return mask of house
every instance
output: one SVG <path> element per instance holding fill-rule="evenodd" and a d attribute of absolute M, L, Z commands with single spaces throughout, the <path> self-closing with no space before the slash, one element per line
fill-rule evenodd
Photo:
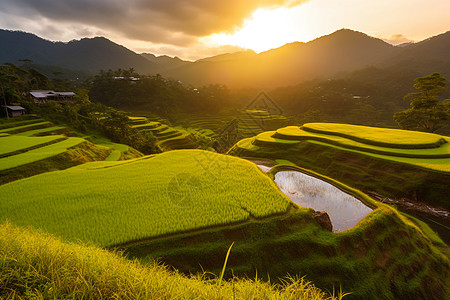
<path fill-rule="evenodd" d="M 25 108 L 24 108 L 21 106 L 17 106 L 7 105 L 6 107 L 8 112 L 8 116 L 11 117 L 18 117 L 23 115 L 24 113 L 25 115 Z M 5 107 L 6 106 L 3 106 L 3 110 Z"/>
<path fill-rule="evenodd" d="M 73 97 L 75 96 L 75 92 L 57 92 L 50 90 L 35 90 L 30 92 L 30 94 L 33 98 L 34 102 L 37 104 L 41 104 L 45 103 L 50 100 L 61 102 L 73 101 Z"/>
<path fill-rule="evenodd" d="M 141 78 L 133 77 L 125 77 L 121 76 L 119 77 L 113 77 L 114 80 L 124 80 L 129 81 L 130 84 L 136 84 L 140 79 Z"/>

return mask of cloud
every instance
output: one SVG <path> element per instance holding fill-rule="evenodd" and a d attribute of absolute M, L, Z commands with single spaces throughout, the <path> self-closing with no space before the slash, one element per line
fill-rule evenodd
<path fill-rule="evenodd" d="M 285 6 L 297 6 L 307 0 L 225 0 L 130 0 L 126 1 L 116 0 L 2 0 L 0 4 L 0 11 L 13 18 L 18 17 L 28 19 L 30 23 L 44 20 L 56 26 L 60 23 L 61 28 L 71 27 L 72 32 L 110 32 L 128 39 L 147 41 L 164 44 L 180 46 L 188 46 L 195 43 L 199 37 L 207 36 L 213 33 L 231 31 L 238 26 L 254 11 L 259 8 L 273 8 Z M 79 30 L 74 30 L 74 26 L 80 26 Z"/>
<path fill-rule="evenodd" d="M 392 35 L 389 39 L 385 39 L 385 41 L 393 45 L 401 45 L 399 44 L 414 42 L 414 41 L 407 38 L 404 35 L 400 34 L 394 34 L 396 35 Z"/>

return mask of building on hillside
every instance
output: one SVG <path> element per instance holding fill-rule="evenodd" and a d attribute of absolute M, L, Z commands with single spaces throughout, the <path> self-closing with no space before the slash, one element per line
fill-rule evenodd
<path fill-rule="evenodd" d="M 21 116 L 25 114 L 25 108 L 21 107 L 23 106 L 13 105 L 7 105 L 6 107 L 8 112 L 8 116 L 11 117 L 17 117 Z M 2 108 L 3 112 L 5 107 L 6 106 L 2 106 L 3 110 Z M 2 113 L 5 114 L 4 112 Z"/>
<path fill-rule="evenodd" d="M 136 84 L 140 79 L 141 78 L 133 77 L 125 77 L 121 76 L 119 77 L 113 77 L 114 80 L 124 80 L 129 81 L 130 84 Z"/>
<path fill-rule="evenodd" d="M 76 94 L 73 92 L 57 92 L 50 90 L 35 90 L 30 92 L 30 94 L 33 98 L 34 102 L 37 104 L 41 104 L 45 103 L 50 100 L 53 100 L 59 102 L 64 102 L 73 101 L 73 98 Z"/>

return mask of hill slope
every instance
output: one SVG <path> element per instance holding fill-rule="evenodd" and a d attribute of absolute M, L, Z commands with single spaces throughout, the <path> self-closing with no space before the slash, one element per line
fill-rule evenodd
<path fill-rule="evenodd" d="M 66 43 L 47 41 L 29 33 L 0 30 L 0 44 L 9 46 L 0 48 L 0 63 L 11 62 L 26 58 L 31 59 L 36 65 L 58 66 L 68 69 L 95 71 L 102 69 L 133 68 L 140 73 L 149 74 L 158 74 L 198 86 L 217 83 L 235 87 L 262 87 L 267 88 L 297 84 L 301 82 L 319 77 L 327 78 L 338 73 L 354 71 L 372 65 L 387 67 L 398 65 L 405 66 L 412 70 L 417 70 L 421 73 L 438 71 L 445 75 L 450 74 L 450 33 L 445 33 L 418 43 L 399 47 L 393 46 L 379 39 L 371 37 L 364 33 L 343 29 L 326 36 L 321 37 L 307 43 L 296 42 L 258 54 L 248 51 L 224 54 L 191 62 L 165 56 L 158 57 L 148 53 L 139 55 L 128 49 L 101 37 L 83 39 Z"/>
<path fill-rule="evenodd" d="M 0 45 L 8 45 L 0 47 L 0 63 L 10 62 L 15 63 L 20 59 L 31 59 L 35 64 L 42 65 L 58 66 L 69 69 L 78 70 L 98 71 L 101 69 L 116 69 L 118 68 L 127 69 L 132 67 L 139 72 L 147 72 L 152 69 L 156 65 L 143 57 L 124 47 L 102 37 L 87 38 L 71 41 L 67 43 L 59 42 L 53 42 L 40 38 L 36 35 L 17 31 L 0 30 Z"/>
<path fill-rule="evenodd" d="M 244 52 L 239 55 L 222 55 L 197 61 L 193 64 L 187 65 L 162 73 L 163 75 L 170 76 L 196 85 L 200 85 L 213 82 L 224 84 L 234 87 L 244 86 L 265 87 L 271 87 L 295 84 L 305 80 L 314 78 L 318 76 L 329 76 L 339 72 L 354 70 L 377 62 L 395 53 L 397 48 L 378 39 L 372 38 L 362 33 L 344 29 L 307 43 L 293 43 L 258 54 Z"/>

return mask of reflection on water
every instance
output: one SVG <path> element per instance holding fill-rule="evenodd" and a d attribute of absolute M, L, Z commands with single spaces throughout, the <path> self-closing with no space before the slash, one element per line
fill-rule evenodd
<path fill-rule="evenodd" d="M 275 174 L 275 181 L 283 193 L 290 197 L 292 201 L 303 207 L 310 207 L 317 211 L 326 211 L 330 217 L 333 227 L 333 232 L 340 232 L 351 228 L 354 226 L 372 210 L 358 199 L 342 191 L 330 184 L 314 177 L 302 173 L 297 171 L 280 171 Z"/>
<path fill-rule="evenodd" d="M 270 167 L 263 165 L 257 165 L 262 171 L 267 173 L 268 172 L 269 172 L 272 167 Z"/>

